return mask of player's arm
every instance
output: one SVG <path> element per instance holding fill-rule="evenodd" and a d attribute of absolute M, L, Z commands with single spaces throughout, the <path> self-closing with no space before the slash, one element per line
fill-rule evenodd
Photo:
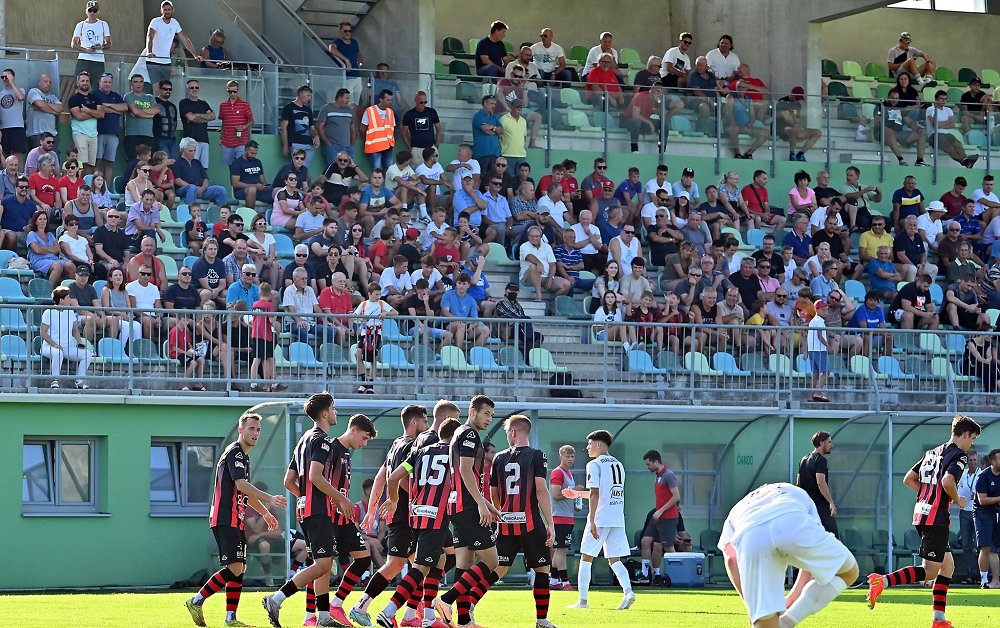
<path fill-rule="evenodd" d="M 387 482 L 386 499 L 379 509 L 379 513 L 386 520 L 390 519 L 395 511 L 398 501 L 398 492 L 401 481 L 409 475 L 413 469 L 411 462 L 409 460 L 404 462 L 389 474 Z"/>
<path fill-rule="evenodd" d="M 919 492 L 920 487 L 919 476 L 915 469 L 910 469 L 904 477 L 903 482 L 904 485 L 913 490 Z"/>
<path fill-rule="evenodd" d="M 252 503 L 254 499 L 259 503 L 269 505 L 276 508 L 285 508 L 287 501 L 286 497 L 282 495 L 272 495 L 259 489 L 245 479 L 242 478 L 235 481 L 236 488 L 242 493 L 248 495 Z M 254 508 L 263 515 L 267 509 L 263 505 L 264 511 Z"/>
<path fill-rule="evenodd" d="M 827 482 L 827 473 L 817 473 L 816 476 L 817 488 L 830 505 L 832 515 L 836 517 L 836 507 Z"/>
<path fill-rule="evenodd" d="M 942 488 L 946 493 L 960 508 L 964 508 L 966 504 L 966 499 L 959 495 L 957 488 L 957 477 L 953 475 L 954 467 L 942 476 L 940 484 Z"/>
<path fill-rule="evenodd" d="M 535 489 L 538 499 L 540 509 L 547 526 L 547 534 L 546 545 L 551 546 L 554 544 L 555 532 L 551 505 L 550 494 L 548 488 L 548 484 L 544 477 L 535 477 Z"/>
<path fill-rule="evenodd" d="M 324 464 L 315 460 L 311 460 L 309 468 L 308 477 L 311 483 L 323 493 L 331 498 L 337 506 L 341 513 L 349 517 L 353 517 L 355 512 L 353 503 L 330 483 L 323 474 Z"/>
<path fill-rule="evenodd" d="M 677 484 L 676 479 L 674 479 L 672 485 L 668 483 L 667 485 L 671 493 L 671 495 L 661 508 L 656 511 L 653 516 L 654 519 L 658 519 L 668 510 L 679 502 L 680 496 L 679 486 Z"/>
<path fill-rule="evenodd" d="M 589 500 L 589 506 L 587 519 L 588 525 L 588 529 L 595 538 L 599 538 L 595 522 L 596 513 L 599 506 L 600 494 L 600 490 L 596 485 L 590 489 Z"/>
<path fill-rule="evenodd" d="M 490 493 L 490 500 L 494 507 L 499 510 L 501 503 L 498 486 L 493 485 L 495 486 L 491 486 Z"/>
<path fill-rule="evenodd" d="M 377 514 L 378 506 L 387 483 L 387 468 L 384 462 L 374 477 L 374 481 L 367 507 L 367 511 L 361 525 L 363 529 L 370 530 L 374 524 Z"/>
<path fill-rule="evenodd" d="M 725 566 L 730 580 L 740 596 L 743 597 L 740 574 L 738 564 L 737 554 L 735 548 L 730 544 L 726 544 L 722 550 L 725 560 Z"/>
<path fill-rule="evenodd" d="M 487 497 L 491 504 L 499 511 L 502 505 L 502 499 L 500 495 L 500 479 L 503 471 L 499 468 L 500 463 L 495 457 L 491 465 L 489 480 L 490 493 Z"/>
<path fill-rule="evenodd" d="M 480 522 L 484 527 L 490 523 L 494 522 L 499 514 L 497 510 L 485 497 L 481 492 L 479 483 L 473 470 L 474 459 L 463 455 L 460 459 L 460 476 L 465 487 L 473 497 L 478 506 L 480 518 Z"/>
<path fill-rule="evenodd" d="M 557 501 L 561 501 L 567 499 L 569 499 L 562 494 L 563 486 L 565 485 L 561 482 L 551 481 L 550 486 L 551 490 L 550 493 L 553 499 Z M 560 478 L 565 479 L 565 475 L 563 473 Z"/>
<path fill-rule="evenodd" d="M 298 486 L 298 480 L 299 476 L 297 472 L 294 468 L 289 467 L 286 471 L 286 474 L 284 480 L 284 487 L 289 492 L 297 499 L 301 496 Z"/>
<path fill-rule="evenodd" d="M 266 524 L 268 531 L 275 531 L 278 527 L 278 522 L 276 518 L 268 509 L 260 499 L 253 497 L 249 497 L 248 504 L 261 515 L 263 520 Z M 281 499 L 285 499 L 282 495 Z"/>

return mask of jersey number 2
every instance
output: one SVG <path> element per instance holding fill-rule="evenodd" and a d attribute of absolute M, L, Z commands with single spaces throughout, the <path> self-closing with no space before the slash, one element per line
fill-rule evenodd
<path fill-rule="evenodd" d="M 508 463 L 504 469 L 506 477 L 505 485 L 507 495 L 519 494 L 520 469 L 520 465 L 515 463 Z"/>

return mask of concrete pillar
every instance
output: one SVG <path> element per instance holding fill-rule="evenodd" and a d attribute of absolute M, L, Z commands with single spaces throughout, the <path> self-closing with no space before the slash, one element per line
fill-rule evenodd
<path fill-rule="evenodd" d="M 373 6 L 355 31 L 354 36 L 359 42 L 364 55 L 366 68 L 374 68 L 378 62 L 387 62 L 394 71 L 434 73 L 435 27 L 435 10 L 433 0 L 382 0 Z"/>

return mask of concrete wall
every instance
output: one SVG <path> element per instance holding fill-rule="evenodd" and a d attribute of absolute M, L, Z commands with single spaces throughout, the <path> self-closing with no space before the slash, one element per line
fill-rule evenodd
<path fill-rule="evenodd" d="M 541 28 L 550 26 L 554 31 L 554 41 L 563 46 L 568 54 L 572 45 L 584 45 L 588 47 L 598 44 L 600 32 L 607 30 L 615 34 L 615 48 L 627 47 L 636 49 L 643 59 L 652 54 L 660 55 L 675 44 L 678 34 L 688 28 L 684 22 L 672 20 L 668 2 L 643 2 L 642 12 L 630 10 L 623 15 L 614 16 L 607 2 L 600 0 L 580 0 L 570 3 L 539 3 L 523 0 L 515 0 L 486 11 L 469 10 L 469 3 L 461 0 L 434 0 L 433 4 L 437 12 L 437 31 L 434 42 L 435 51 L 440 52 L 442 39 L 447 36 L 457 37 L 467 45 L 471 37 L 481 38 L 489 34 L 489 24 L 498 18 L 508 24 L 507 40 L 516 47 L 523 42 L 536 42 Z M 711 44 L 707 39 L 693 44 L 698 51 Z"/>
<path fill-rule="evenodd" d="M 979 72 L 984 68 L 1000 68 L 992 47 L 983 44 L 993 41 L 1000 26 L 1000 16 L 936 11 L 885 8 L 839 19 L 822 25 L 822 57 L 835 60 L 839 63 L 846 59 L 858 61 L 863 69 L 868 62 L 885 63 L 888 49 L 896 45 L 900 31 L 907 30 L 913 37 L 912 45 L 927 52 L 937 63 L 953 69 L 957 75 L 959 68 L 970 67 Z M 950 36 L 960 32 L 962 36 Z"/>
<path fill-rule="evenodd" d="M 40 3 L 32 0 L 6 0 L 6 35 L 8 45 L 15 46 L 19 45 L 43 47 L 69 47 L 75 25 L 85 18 L 85 2 L 64 3 L 65 10 L 48 10 L 44 19 L 26 19 L 26 16 L 35 15 Z M 149 22 L 144 17 L 142 3 L 126 0 L 101 0 L 101 18 L 108 22 L 112 36 L 112 48 L 107 52 L 134 55 L 144 46 L 145 25 Z"/>
<path fill-rule="evenodd" d="M 354 32 L 354 37 L 358 40 L 365 59 L 364 67 L 374 69 L 379 62 L 387 62 L 394 71 L 430 73 L 434 71 L 434 51 L 432 43 L 435 38 L 435 2 L 431 0 L 382 0 L 375 4 Z"/>

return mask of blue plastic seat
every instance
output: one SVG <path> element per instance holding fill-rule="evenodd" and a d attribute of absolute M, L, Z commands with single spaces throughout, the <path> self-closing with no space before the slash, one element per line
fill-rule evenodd
<path fill-rule="evenodd" d="M 128 365 L 131 361 L 125 350 L 125 347 L 119 339 L 110 337 L 105 337 L 98 340 L 97 353 L 107 364 Z"/>
<path fill-rule="evenodd" d="M 0 303 L 25 304 L 31 304 L 35 303 L 35 298 L 25 295 L 18 280 L 8 277 L 0 277 Z M 50 293 L 51 291 L 51 285 L 46 281 Z"/>
<path fill-rule="evenodd" d="M 275 253 L 277 257 L 291 260 L 294 256 L 294 241 L 287 235 L 279 233 L 276 233 L 272 235 L 275 239 Z"/>
<path fill-rule="evenodd" d="M 329 366 L 338 367 L 353 367 L 355 363 L 350 356 L 346 354 L 344 348 L 337 344 L 333 343 L 324 343 L 320 346 L 319 355 L 319 360 Z"/>
<path fill-rule="evenodd" d="M 395 370 L 402 370 L 411 371 L 416 370 L 416 366 L 409 361 L 406 355 L 406 352 L 401 346 L 393 344 L 383 344 L 380 355 L 380 363 L 383 367 Z M 412 340 L 407 336 L 407 341 Z M 383 334 L 386 328 L 383 327 Z M 391 319 L 386 319 L 387 322 Z"/>
<path fill-rule="evenodd" d="M 317 359 L 311 346 L 302 342 L 294 342 L 290 344 L 288 349 L 289 361 L 305 368 L 325 368 L 325 364 Z"/>
<path fill-rule="evenodd" d="M 7 333 L 28 333 L 29 327 L 22 313 L 19 309 L 11 307 L 0 307 L 0 332 Z"/>
<path fill-rule="evenodd" d="M 628 356 L 628 367 L 630 372 L 648 375 L 664 375 L 668 373 L 667 369 L 655 367 L 651 355 L 645 351 L 639 350 L 630 350 Z"/>
<path fill-rule="evenodd" d="M 758 249 L 763 249 L 763 239 L 766 234 L 764 230 L 756 228 L 749 228 L 746 233 L 747 244 Z"/>
<path fill-rule="evenodd" d="M 29 353 L 26 341 L 19 336 L 13 335 L 0 336 L 0 361 L 29 362 L 41 362 L 40 356 Z"/>
<path fill-rule="evenodd" d="M 939 284 L 935 283 L 931 283 L 930 288 L 930 295 L 933 303 L 939 307 L 942 303 L 944 298 L 944 294 L 943 289 Z"/>
<path fill-rule="evenodd" d="M 485 347 L 474 346 L 469 350 L 469 362 L 474 366 L 478 367 L 480 371 L 489 372 L 508 372 L 511 368 L 498 364 L 492 351 Z"/>
<path fill-rule="evenodd" d="M 955 333 L 948 333 L 944 334 L 945 341 L 943 344 L 948 351 L 954 354 L 963 354 L 967 342 L 967 338 L 961 334 Z"/>
<path fill-rule="evenodd" d="M 384 342 L 396 342 L 409 343 L 414 339 L 410 336 L 402 334 L 398 323 L 395 319 L 389 318 L 385 318 L 383 321 L 381 333 Z"/>
<path fill-rule="evenodd" d="M 727 352 L 716 352 L 712 358 L 712 363 L 715 370 L 720 371 L 727 375 L 745 377 L 753 374 L 749 371 L 743 370 L 738 367 L 737 362 L 734 356 Z"/>
<path fill-rule="evenodd" d="M 864 302 L 866 291 L 864 284 L 859 281 L 852 279 L 848 279 L 845 283 L 844 290 L 856 304 L 860 305 Z"/>
<path fill-rule="evenodd" d="M 912 380 L 917 377 L 913 374 L 905 373 L 897 359 L 890 356 L 880 356 L 877 361 L 877 371 L 882 374 L 887 376 L 891 379 L 902 380 Z"/>

